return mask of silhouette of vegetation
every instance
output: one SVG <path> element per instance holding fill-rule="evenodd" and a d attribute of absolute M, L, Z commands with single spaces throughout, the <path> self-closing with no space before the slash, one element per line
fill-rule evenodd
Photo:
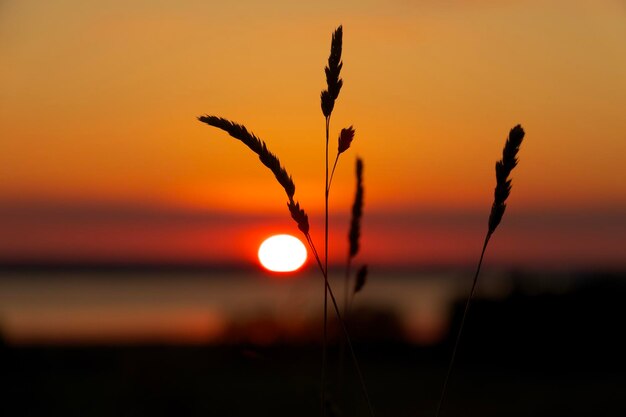
<path fill-rule="evenodd" d="M 370 414 L 374 415 L 368 392 L 343 318 L 340 312 L 336 299 L 328 281 L 328 250 L 329 246 L 328 217 L 329 198 L 333 177 L 340 155 L 349 149 L 356 133 L 352 126 L 341 130 L 338 138 L 337 153 L 332 170 L 329 176 L 329 136 L 331 115 L 343 84 L 340 74 L 343 64 L 341 60 L 343 27 L 339 26 L 332 35 L 330 55 L 325 70 L 327 87 L 320 95 L 321 107 L 325 120 L 325 180 L 324 199 L 325 203 L 324 250 L 323 259 L 319 254 L 310 234 L 308 216 L 305 211 L 294 198 L 296 187 L 292 179 L 276 155 L 269 151 L 266 143 L 250 132 L 245 126 L 214 115 L 206 115 L 198 117 L 199 121 L 220 129 L 239 140 L 260 157 L 260 161 L 273 173 L 276 179 L 286 192 L 288 199 L 287 205 L 291 216 L 304 236 L 316 260 L 324 279 L 323 340 L 320 395 L 322 415 L 327 414 L 326 385 L 327 351 L 328 345 L 328 296 L 330 296 L 333 306 L 351 355 Z M 359 206 L 352 211 L 358 210 L 358 217 L 351 226 L 351 253 L 358 251 L 358 225 L 362 208 L 362 182 L 360 175 L 362 171 L 362 163 L 357 161 L 357 181 L 361 191 L 357 191 L 357 196 L 361 201 L 354 203 Z"/>
<path fill-rule="evenodd" d="M 352 291 L 350 291 L 351 272 L 352 260 L 358 254 L 360 247 L 361 222 L 363 211 L 363 200 L 364 196 L 363 179 L 363 163 L 362 159 L 357 157 L 355 173 L 356 175 L 356 187 L 354 201 L 352 207 L 349 233 L 348 234 L 348 244 L 349 242 L 344 281 L 344 317 L 348 322 L 348 317 L 351 304 L 355 294 L 364 287 L 368 270 L 366 265 L 361 266 L 356 275 L 354 287 Z M 338 371 L 339 373 L 339 385 L 342 385 L 343 373 L 343 366 L 345 351 L 345 343 L 343 339 L 340 340 L 340 350 L 339 354 L 340 358 Z M 340 140 L 339 151 L 341 153 L 342 146 Z"/>
<path fill-rule="evenodd" d="M 510 130 L 509 135 L 505 143 L 502 159 L 496 162 L 495 168 L 496 176 L 496 186 L 494 192 L 494 199 L 489 218 L 487 232 L 470 292 L 467 299 L 446 375 L 443 385 L 437 409 L 436 416 L 439 417 L 444 403 L 448 383 L 454 364 L 462 333 L 470 307 L 472 300 L 474 296 L 483 259 L 488 243 L 492 235 L 500 223 L 506 208 L 506 202 L 511 190 L 511 181 L 508 176 L 518 163 L 517 156 L 520 146 L 525 135 L 523 128 L 518 124 Z"/>
<path fill-rule="evenodd" d="M 363 163 L 361 159 L 357 157 L 356 164 L 356 188 L 354 201 L 352 207 L 352 212 L 348 237 L 349 249 L 346 264 L 345 283 L 344 294 L 345 292 L 344 308 L 347 316 L 350 302 L 348 298 L 352 299 L 356 293 L 360 291 L 365 285 L 367 273 L 367 266 L 363 265 L 359 270 L 355 278 L 355 284 L 351 293 L 349 289 L 352 259 L 358 254 L 360 247 L 361 225 L 363 210 L 363 200 L 364 196 L 363 179 Z"/>
<path fill-rule="evenodd" d="M 336 299 L 328 280 L 329 224 L 329 199 L 333 176 L 340 156 L 349 149 L 356 133 L 352 126 L 341 130 L 338 138 L 337 151 L 332 170 L 329 176 L 329 140 L 331 116 L 343 84 L 340 74 L 343 64 L 341 59 L 343 30 L 341 25 L 332 34 L 330 53 L 325 71 L 327 87 L 320 95 L 322 113 L 325 119 L 325 131 L 324 248 L 323 257 L 320 256 L 310 234 L 308 216 L 298 201 L 294 199 L 296 187 L 292 179 L 276 155 L 269 151 L 266 143 L 248 131 L 246 127 L 223 118 L 211 115 L 199 116 L 200 121 L 223 130 L 242 142 L 259 156 L 260 161 L 271 170 L 276 179 L 286 192 L 288 199 L 287 205 L 291 216 L 306 239 L 324 279 L 323 330 L 323 341 L 321 375 L 320 404 L 322 415 L 335 415 L 335 404 L 326 394 L 326 379 L 328 336 L 328 297 L 330 296 L 339 323 L 350 351 L 370 414 L 374 415 L 369 395 L 346 326 L 351 300 L 365 285 L 368 270 L 366 264 L 357 271 L 352 292 L 349 288 L 352 261 L 359 251 L 360 228 L 363 206 L 363 164 L 361 159 L 357 158 L 356 165 L 356 175 L 357 183 L 348 238 L 349 249 L 346 263 L 343 318 L 339 310 Z M 496 162 L 496 186 L 494 192 L 494 199 L 488 221 L 488 228 L 469 295 L 466 302 L 441 392 L 436 414 L 439 417 L 444 402 L 449 379 L 453 368 L 466 318 L 475 292 L 482 263 L 489 240 L 502 220 L 511 188 L 510 174 L 517 164 L 517 154 L 525 134 L 521 125 L 516 125 L 510 131 L 503 150 L 502 159 Z M 341 376 L 344 346 L 342 342 L 340 353 L 339 371 Z"/>

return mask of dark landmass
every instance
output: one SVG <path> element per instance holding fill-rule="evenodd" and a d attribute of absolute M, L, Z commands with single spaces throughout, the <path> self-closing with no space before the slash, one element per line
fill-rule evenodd
<path fill-rule="evenodd" d="M 262 347 L 249 344 L 233 344 L 218 346 L 30 346 L 14 347 L 0 344 L 1 383 L 3 387 L 0 416 L 189 416 L 319 416 L 319 399 L 321 348 L 318 344 L 282 344 Z M 626 297 L 626 280 L 623 276 L 595 275 L 570 291 L 530 294 L 520 286 L 503 300 L 476 299 L 472 307 L 449 388 L 443 416 L 536 416 L 626 416 L 626 372 L 623 301 Z M 404 342 L 394 312 L 380 311 L 356 317 L 351 324 L 355 346 L 367 383 L 377 416 L 433 416 L 452 346 L 453 332 L 435 346 L 417 346 Z M 337 416 L 368 416 L 349 357 L 345 359 L 343 376 L 338 373 L 338 349 L 335 343 L 329 353 L 329 395 Z M 457 329 L 464 302 L 458 300 L 451 328 Z"/>

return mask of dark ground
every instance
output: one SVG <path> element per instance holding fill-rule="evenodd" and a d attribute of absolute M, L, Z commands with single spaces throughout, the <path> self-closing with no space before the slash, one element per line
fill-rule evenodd
<path fill-rule="evenodd" d="M 2 396 L 0 416 L 148 416 L 152 417 L 169 416 L 320 416 L 319 398 L 321 346 L 284 346 L 262 347 L 237 345 L 216 347 L 145 346 L 123 347 L 0 347 Z M 471 311 L 442 416 L 544 416 L 548 417 L 605 416 L 626 417 L 626 343 L 624 339 L 625 324 L 626 278 L 612 276 L 591 278 L 571 292 L 533 295 L 518 291 L 502 301 L 477 300 Z M 377 416 L 433 416 L 451 349 L 451 337 L 438 346 L 420 347 L 403 343 L 389 335 L 394 326 L 392 315 L 371 322 L 370 332 L 356 331 L 356 347 Z M 368 416 L 349 360 L 342 384 L 337 383 L 336 346 L 330 353 L 330 397 L 339 416 Z M 454 323 L 458 324 L 462 306 L 458 303 Z M 359 329 L 368 329 L 368 323 L 360 323 Z"/>

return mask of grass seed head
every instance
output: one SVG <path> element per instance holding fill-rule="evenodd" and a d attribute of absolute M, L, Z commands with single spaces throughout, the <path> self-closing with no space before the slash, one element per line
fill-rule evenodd
<path fill-rule="evenodd" d="M 336 100 L 343 85 L 343 81 L 340 77 L 340 72 L 342 68 L 343 64 L 341 60 L 342 48 L 342 26 L 339 26 L 332 35 L 331 44 L 331 49 L 328 61 L 328 65 L 325 67 L 325 71 L 327 84 L 327 89 L 321 92 L 321 105 L 322 111 L 325 117 L 329 117 L 331 114 Z"/>
<path fill-rule="evenodd" d="M 496 162 L 495 168 L 496 174 L 496 186 L 494 192 L 494 200 L 489 219 L 489 234 L 492 234 L 500 223 L 506 208 L 506 201 L 510 194 L 511 188 L 511 180 L 509 176 L 511 172 L 516 166 L 518 162 L 517 155 L 525 133 L 522 127 L 519 124 L 511 129 L 504 146 L 502 159 Z"/>
<path fill-rule="evenodd" d="M 339 136 L 338 141 L 338 154 L 342 153 L 349 149 L 354 138 L 355 133 L 355 129 L 351 126 L 350 127 L 342 129 Z"/>
<path fill-rule="evenodd" d="M 259 156 L 260 161 L 268 168 L 270 169 L 279 183 L 284 189 L 289 199 L 292 200 L 295 193 L 295 185 L 291 177 L 274 154 L 268 150 L 266 143 L 247 130 L 245 126 L 241 125 L 220 117 L 214 116 L 206 115 L 198 117 L 198 120 L 202 122 L 226 131 L 231 136 L 241 141 Z"/>
<path fill-rule="evenodd" d="M 298 202 L 293 202 L 295 201 L 291 200 L 287 204 L 291 215 L 293 220 L 297 223 L 299 229 L 306 235 L 308 234 L 309 230 L 309 225 L 308 216 L 305 212 L 300 206 Z"/>
<path fill-rule="evenodd" d="M 357 272 L 354 289 L 353 292 L 355 294 L 362 290 L 362 289 L 366 283 L 368 272 L 368 267 L 367 265 L 363 265 Z"/>
<path fill-rule="evenodd" d="M 356 163 L 356 186 L 355 197 L 352 209 L 352 214 L 349 235 L 349 253 L 350 257 L 356 256 L 359 250 L 360 246 L 359 242 L 360 238 L 361 221 L 363 210 L 363 198 L 364 194 L 363 185 L 363 163 L 361 158 L 357 158 Z"/>

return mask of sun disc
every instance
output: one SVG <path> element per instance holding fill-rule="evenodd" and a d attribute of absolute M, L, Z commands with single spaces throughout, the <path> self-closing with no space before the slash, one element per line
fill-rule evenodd
<path fill-rule="evenodd" d="M 263 241 L 258 250 L 258 258 L 263 267 L 274 272 L 291 272 L 300 268 L 305 262 L 307 258 L 307 251 L 303 243 L 297 238 L 293 236 L 285 234 L 281 234 L 272 236 Z"/>

